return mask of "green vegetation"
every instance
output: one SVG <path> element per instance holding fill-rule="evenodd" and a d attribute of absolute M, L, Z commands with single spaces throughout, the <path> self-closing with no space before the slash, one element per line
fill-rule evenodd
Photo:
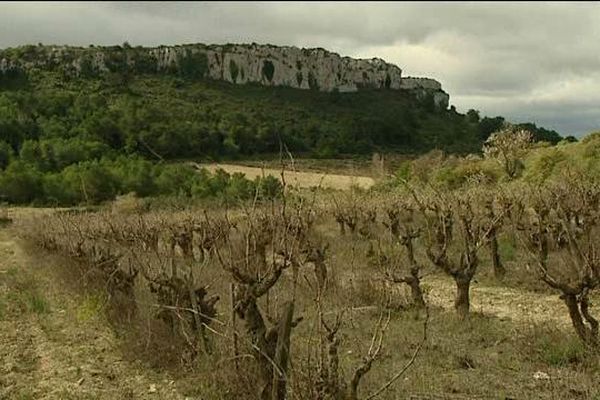
<path fill-rule="evenodd" d="M 436 150 L 427 153 L 415 159 L 403 162 L 395 171 L 393 177 L 378 186 L 383 190 L 390 187 L 401 186 L 407 181 L 417 184 L 430 184 L 438 188 L 455 190 L 475 184 L 487 184 L 491 186 L 506 181 L 515 180 L 515 184 L 526 183 L 537 184 L 564 179 L 564 172 L 571 171 L 597 177 L 600 173 L 600 133 L 592 133 L 579 142 L 564 140 L 554 146 L 546 142 L 532 143 L 519 149 L 512 149 L 511 162 L 519 166 L 518 172 L 506 171 L 504 167 L 505 161 L 503 157 L 498 158 L 493 151 L 487 152 L 485 156 L 473 155 L 461 157 Z M 515 125 L 516 132 L 522 132 L 519 125 Z M 504 146 L 505 155 L 509 152 L 509 146 Z"/>
<path fill-rule="evenodd" d="M 113 199 L 119 194 L 134 193 L 141 197 L 164 195 L 200 198 L 221 198 L 225 200 L 240 200 L 250 199 L 256 196 L 260 199 L 277 197 L 282 190 L 281 186 L 274 184 L 271 177 L 259 178 L 252 182 L 239 173 L 231 175 L 221 170 L 212 175 L 205 170 L 196 171 L 189 167 L 181 164 L 155 164 L 141 158 L 120 156 L 112 159 L 104 158 L 72 164 L 59 171 L 48 170 L 21 160 L 12 163 L 0 176 L 0 198 L 14 204 L 59 205 L 95 204 Z"/>
<path fill-rule="evenodd" d="M 249 155 L 278 152 L 282 142 L 294 153 L 328 157 L 349 154 L 365 154 L 377 150 L 417 153 L 436 148 L 451 152 L 465 153 L 479 150 L 478 123 L 470 123 L 465 116 L 452 111 L 431 109 L 408 93 L 384 90 L 363 90 L 356 93 L 326 93 L 279 87 L 264 87 L 257 85 L 237 85 L 201 79 L 206 60 L 196 60 L 201 56 L 189 53 L 176 74 L 150 75 L 132 73 L 119 67 L 102 77 L 69 78 L 58 72 L 32 70 L 24 83 L 17 82 L 0 93 L 0 139 L 10 145 L 17 155 L 26 140 L 77 139 L 101 143 L 121 152 L 155 158 L 157 154 L 166 159 L 196 157 L 206 158 L 227 157 L 245 157 Z M 267 79 L 275 71 L 265 64 L 264 71 Z M 310 88 L 316 89 L 314 76 L 308 73 Z M 113 57 L 110 66 L 120 65 L 119 57 Z M 237 66 L 230 64 L 231 74 L 236 76 Z"/>
<path fill-rule="evenodd" d="M 479 111 L 471 109 L 465 114 L 470 123 L 478 123 L 478 135 L 481 140 L 485 140 L 494 132 L 501 130 L 507 121 L 503 117 L 499 116 L 492 118 L 488 117 L 480 118 Z M 548 130 L 542 127 L 538 127 L 533 123 L 522 123 L 514 125 L 518 129 L 526 130 L 531 133 L 535 142 L 547 142 L 555 145 L 563 139 L 559 133 L 553 130 Z M 569 136 L 566 140 L 573 141 L 577 141 L 573 136 Z"/>
<path fill-rule="evenodd" d="M 230 60 L 229 69 L 230 67 L 230 74 L 233 82 L 236 82 L 239 73 L 239 69 L 237 65 L 234 60 Z"/>
<path fill-rule="evenodd" d="M 480 153 L 482 142 L 506 122 L 502 117 L 480 119 L 478 111 L 470 110 L 466 115 L 436 108 L 430 95 L 419 100 L 409 92 L 365 89 L 355 93 L 319 93 L 313 71 L 307 73 L 310 90 L 233 84 L 207 80 L 208 60 L 205 53 L 184 46 L 178 65 L 157 75 L 157 58 L 143 49 L 124 44 L 104 49 L 107 71 L 99 71 L 90 49 L 68 48 L 63 56 L 64 60 L 79 60 L 78 79 L 71 64 L 54 65 L 48 60 L 43 68 L 31 68 L 25 73 L 10 69 L 0 75 L 0 200 L 16 203 L 70 205 L 82 202 L 97 203 L 131 191 L 143 197 L 161 194 L 206 195 L 229 195 L 234 189 L 205 190 L 208 175 L 197 175 L 187 168 L 170 166 L 168 162 L 185 159 L 205 160 L 239 159 L 277 153 L 284 147 L 298 157 L 329 158 L 366 155 L 374 152 L 416 154 L 438 149 L 450 154 Z M 48 47 L 26 46 L 2 51 L 0 55 L 8 60 L 35 61 L 48 56 Z M 437 171 L 437 179 L 458 186 L 470 175 L 480 172 L 481 166 L 476 163 L 456 170 L 448 166 Z M 536 141 L 559 142 L 560 134 L 525 123 Z M 272 81 L 275 71 L 274 64 L 266 59 L 261 69 L 266 80 Z M 251 185 L 236 177 L 232 186 L 246 196 Z M 232 60 L 227 67 L 234 80 L 245 72 Z M 549 155 L 538 163 L 559 162 L 556 155 Z M 301 82 L 304 76 L 298 71 L 297 81 Z"/>
<path fill-rule="evenodd" d="M 179 74 L 183 77 L 191 79 L 200 79 L 205 77 L 208 71 L 208 61 L 207 57 L 205 53 L 193 53 L 193 51 L 187 49 L 185 57 L 181 61 L 179 69 Z"/>
<path fill-rule="evenodd" d="M 539 349 L 539 355 L 541 360 L 549 365 L 556 366 L 567 366 L 579 363 L 585 359 L 586 354 L 584 345 L 573 336 L 566 336 L 556 328 L 552 329 L 549 327 L 541 326 L 535 328 L 533 337 L 536 338 L 536 348 Z"/>
<path fill-rule="evenodd" d="M 58 205 L 92 204 L 118 198 L 110 207 L 75 213 L 58 211 L 39 218 L 16 216 L 12 227 L 2 233 L 4 262 L 0 272 L 0 318 L 5 324 L 4 339 L 11 398 L 39 398 L 48 390 L 67 398 L 95 397 L 90 382 L 107 384 L 97 391 L 113 399 L 154 391 L 206 398 L 257 398 L 276 374 L 263 355 L 267 354 L 291 377 L 279 398 L 294 396 L 301 398 L 368 398 L 385 386 L 381 399 L 445 395 L 494 398 L 597 398 L 599 335 L 593 324 L 600 281 L 596 270 L 599 230 L 600 131 L 576 143 L 530 124 L 506 126 L 503 118 L 482 118 L 472 109 L 465 116 L 385 90 L 345 94 L 205 82 L 192 70 L 163 77 L 120 73 L 122 59 L 114 57 L 112 75 L 67 81 L 59 72 L 35 73 L 0 93 L 0 202 Z M 374 150 L 424 153 L 416 159 L 402 154 L 392 178 L 377 187 L 382 191 L 313 192 L 290 190 L 284 199 L 282 184 L 272 176 L 251 181 L 240 174 L 195 169 L 181 159 L 245 158 L 278 151 L 282 141 L 292 152 L 314 156 L 364 155 Z M 79 300 L 52 287 L 49 273 L 39 273 L 52 253 L 84 296 Z M 192 199 L 214 199 L 235 205 L 239 199 L 283 199 L 231 210 L 189 207 Z M 110 355 L 112 339 L 97 329 L 104 313 L 115 329 L 119 358 Z M 118 388 L 121 376 L 133 377 L 140 387 L 117 396 L 105 388 Z M 20 236 L 43 260 L 24 258 L 11 241 Z M 151 376 L 146 383 L 141 366 L 147 363 L 169 374 Z M 16 374 L 47 377 L 39 388 Z M 404 291 L 418 286 L 429 307 Z M 504 264 L 506 276 L 497 279 L 494 252 Z M 47 364 L 63 353 L 66 342 L 70 351 L 63 363 Z M 9 213 L 0 211 L 0 225 L 10 223 Z M 128 357 L 136 361 L 135 369 L 125 370 Z M 354 386 L 354 397 L 341 395 Z"/>
<path fill-rule="evenodd" d="M 266 59 L 263 63 L 262 72 L 263 76 L 267 79 L 267 81 L 271 82 L 273 78 L 275 70 L 275 68 L 272 62 Z"/>
<path fill-rule="evenodd" d="M 50 313 L 50 305 L 44 294 L 43 290 L 35 280 L 33 276 L 21 274 L 17 267 L 11 267 L 3 273 L 5 274 L 0 284 L 7 285 L 14 289 L 0 294 L 0 322 L 12 315 L 21 315 L 25 313 L 35 314 L 41 316 Z"/>

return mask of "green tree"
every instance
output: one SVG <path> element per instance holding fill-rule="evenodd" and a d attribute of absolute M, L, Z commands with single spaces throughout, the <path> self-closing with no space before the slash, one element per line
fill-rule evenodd
<path fill-rule="evenodd" d="M 164 194 L 187 196 L 191 195 L 192 186 L 200 179 L 198 173 L 191 168 L 187 166 L 177 164 L 175 165 L 171 164 L 160 168 L 155 182 L 159 193 Z"/>
<path fill-rule="evenodd" d="M 235 173 L 231 175 L 229 180 L 228 185 L 225 191 L 225 195 L 227 198 L 239 200 L 245 200 L 250 199 L 254 197 L 256 191 L 256 187 L 254 182 L 247 179 L 244 174 L 240 173 Z"/>
<path fill-rule="evenodd" d="M 62 177 L 68 191 L 77 194 L 77 200 L 89 204 L 96 204 L 100 202 L 113 199 L 119 191 L 119 184 L 117 180 L 101 162 L 97 161 L 93 161 L 76 164 L 65 168 L 62 172 Z"/>
<path fill-rule="evenodd" d="M 479 123 L 480 119 L 480 116 L 479 111 L 473 109 L 469 109 L 471 110 L 468 110 L 466 115 L 469 122 L 474 123 Z"/>
<path fill-rule="evenodd" d="M 23 108 L 16 102 L 0 92 L 0 140 L 8 143 L 16 151 L 18 151 L 23 141 L 27 139 L 37 137 L 37 130 L 34 122 L 29 115 L 23 112 Z"/>
<path fill-rule="evenodd" d="M 479 139 L 484 141 L 488 139 L 491 134 L 500 130 L 505 124 L 505 118 L 498 116 L 494 118 L 485 117 L 480 121 L 479 126 Z"/>
<path fill-rule="evenodd" d="M 12 148 L 7 142 L 0 140 L 0 170 L 2 170 L 6 168 L 14 157 L 14 152 Z"/>
<path fill-rule="evenodd" d="M 140 158 L 129 158 L 121 157 L 111 163 L 111 172 L 118 180 L 121 193 L 127 193 L 134 192 L 137 196 L 142 197 L 150 196 L 156 194 L 158 190 L 155 180 L 154 166 L 151 162 Z"/>
<path fill-rule="evenodd" d="M 4 172 L 0 173 L 0 199 L 4 199 L 11 203 L 20 204 L 25 204 L 30 203 L 37 199 L 42 199 L 44 196 L 42 182 L 42 176 L 37 170 L 26 164 L 20 161 L 13 161 Z"/>
<path fill-rule="evenodd" d="M 562 140 L 561 135 L 557 132 L 553 130 L 549 130 L 542 127 L 538 127 L 533 123 L 522 123 L 515 126 L 520 129 L 526 130 L 532 133 L 532 140 L 536 142 L 547 142 L 552 144 L 556 144 Z"/>

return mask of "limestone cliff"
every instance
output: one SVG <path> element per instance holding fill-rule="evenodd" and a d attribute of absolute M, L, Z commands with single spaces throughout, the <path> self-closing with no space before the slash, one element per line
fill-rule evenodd
<path fill-rule="evenodd" d="M 410 91 L 420 98 L 430 95 L 438 107 L 447 108 L 449 97 L 442 89 L 440 83 L 432 79 L 422 78 L 403 78 L 401 68 L 377 58 L 369 59 L 355 59 L 338 55 L 320 48 L 302 49 L 296 47 L 263 45 L 212 45 L 194 44 L 189 45 L 148 48 L 124 46 L 79 48 L 63 46 L 28 46 L 0 51 L 0 73 L 7 74 L 36 69 L 59 69 L 68 75 L 82 77 L 121 72 L 156 73 L 177 73 L 184 76 L 222 80 L 237 84 L 254 83 L 269 86 L 286 86 L 294 88 L 327 91 L 351 92 L 366 88 Z"/>

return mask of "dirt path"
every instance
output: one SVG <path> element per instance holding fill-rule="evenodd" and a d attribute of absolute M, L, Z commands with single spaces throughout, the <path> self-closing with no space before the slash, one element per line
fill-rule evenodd
<path fill-rule="evenodd" d="M 325 188 L 329 188 L 345 190 L 353 186 L 357 186 L 362 188 L 367 189 L 374 185 L 375 181 L 370 177 L 308 172 L 303 172 L 285 171 L 284 176 L 287 184 L 305 188 L 319 186 Z M 266 176 L 270 175 L 281 179 L 281 170 L 275 169 L 266 169 L 227 164 L 205 164 L 197 166 L 208 169 L 211 173 L 220 168 L 231 174 L 236 173 L 244 173 L 248 179 L 253 179 L 260 176 Z"/>
<path fill-rule="evenodd" d="M 518 323 L 535 324 L 546 322 L 562 328 L 570 326 L 570 321 L 564 304 L 557 294 L 553 295 L 544 294 L 499 286 L 483 286 L 473 283 L 471 287 L 471 310 L 503 319 L 510 319 Z M 444 308 L 452 308 L 455 295 L 455 286 L 451 278 L 438 275 L 434 276 L 430 275 L 423 279 L 422 284 L 429 289 L 429 300 L 432 304 Z"/>
<path fill-rule="evenodd" d="M 60 287 L 60 283 L 53 274 L 51 265 L 36 265 L 34 259 L 28 257 L 6 229 L 0 229 L 0 399 L 184 399 L 175 390 L 171 380 L 163 374 L 156 374 L 141 366 L 122 359 L 114 333 L 102 318 L 101 313 L 86 307 L 89 303 Z"/>

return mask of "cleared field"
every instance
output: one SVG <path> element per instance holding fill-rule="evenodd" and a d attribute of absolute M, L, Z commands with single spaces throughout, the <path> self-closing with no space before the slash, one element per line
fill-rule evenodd
<path fill-rule="evenodd" d="M 344 175 L 361 176 L 376 178 L 383 173 L 392 173 L 398 169 L 405 161 L 413 159 L 414 155 L 396 154 L 386 154 L 383 166 L 376 165 L 371 157 L 361 157 L 324 159 L 306 158 L 294 158 L 293 161 L 288 158 L 280 159 L 278 155 L 273 155 L 271 158 L 265 157 L 258 160 L 247 159 L 236 161 L 228 161 L 228 164 L 262 168 L 276 169 L 280 169 L 282 161 L 285 164 L 287 169 L 301 171 Z"/>
<path fill-rule="evenodd" d="M 358 176 L 312 172 L 287 171 L 287 169 L 284 173 L 285 182 L 289 185 L 306 188 L 313 187 L 319 187 L 345 190 L 355 186 L 365 189 L 367 189 L 374 185 L 375 181 L 372 177 Z M 222 169 L 231 174 L 236 173 L 241 173 L 250 179 L 271 175 L 281 180 L 282 171 L 277 169 L 251 167 L 228 164 L 196 164 L 197 167 L 205 168 L 211 172 Z"/>

